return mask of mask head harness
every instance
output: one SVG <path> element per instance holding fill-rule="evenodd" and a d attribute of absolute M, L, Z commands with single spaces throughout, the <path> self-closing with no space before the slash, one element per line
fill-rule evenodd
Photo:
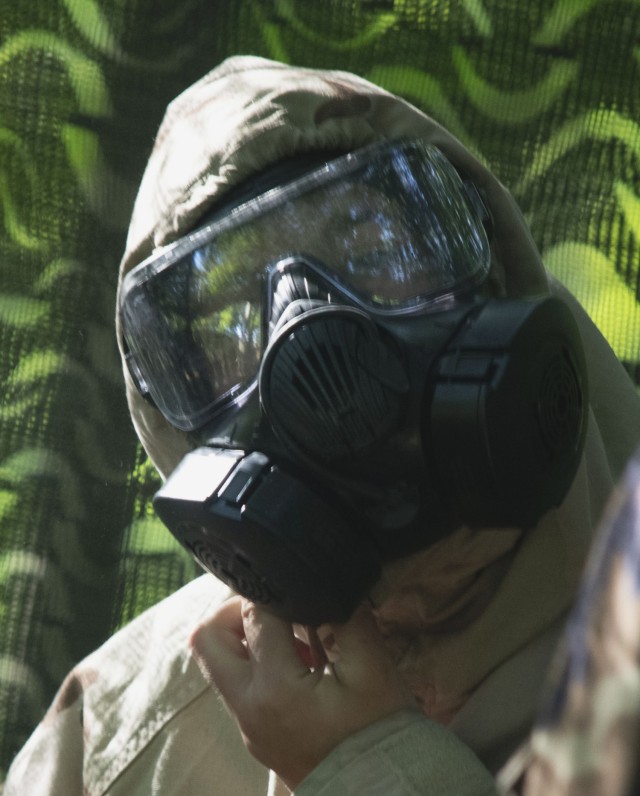
<path fill-rule="evenodd" d="M 479 193 L 437 149 L 419 140 L 385 142 L 317 164 L 288 163 L 288 175 L 272 169 L 191 234 L 149 258 L 125 277 L 119 306 L 130 372 L 141 391 L 174 426 L 191 434 L 198 447 L 186 456 L 154 498 L 157 514 L 203 566 L 238 591 L 288 620 L 311 624 L 345 620 L 380 575 L 381 562 L 428 546 L 461 525 L 533 527 L 545 512 L 562 501 L 574 477 L 583 448 L 588 404 L 585 361 L 578 330 L 569 308 L 557 298 L 495 299 L 485 295 L 490 266 L 489 217 Z"/>

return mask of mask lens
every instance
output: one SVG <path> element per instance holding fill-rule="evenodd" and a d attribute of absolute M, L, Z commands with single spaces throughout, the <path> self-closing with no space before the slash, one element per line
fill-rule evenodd
<path fill-rule="evenodd" d="M 487 274 L 490 261 L 489 243 L 481 220 L 470 204 L 470 198 L 457 172 L 438 150 L 419 145 L 396 150 L 385 161 L 369 165 L 357 182 L 339 186 L 337 206 L 342 205 L 342 216 L 349 224 L 341 237 L 341 251 L 331 265 L 358 296 L 363 305 L 384 310 L 414 311 L 457 294 L 482 281 Z"/>
<path fill-rule="evenodd" d="M 171 423 L 188 431 L 203 425 L 213 413 L 254 384 L 263 348 L 263 285 L 271 266 L 294 254 L 322 264 L 325 279 L 338 295 L 372 313 L 419 313 L 480 283 L 489 272 L 490 252 L 482 218 L 453 165 L 436 149 L 420 141 L 386 142 L 337 159 L 288 184 L 269 190 L 222 215 L 218 210 L 214 220 L 138 266 L 124 279 L 121 302 L 122 327 L 131 355 L 152 399 Z"/>
<path fill-rule="evenodd" d="M 215 268 L 216 247 L 204 246 L 154 277 L 131 289 L 122 307 L 122 320 L 128 345 L 155 405 L 177 427 L 190 430 L 205 422 L 213 407 L 238 394 L 251 382 L 257 371 L 262 350 L 260 322 L 260 281 L 255 274 L 243 275 L 233 268 Z"/>

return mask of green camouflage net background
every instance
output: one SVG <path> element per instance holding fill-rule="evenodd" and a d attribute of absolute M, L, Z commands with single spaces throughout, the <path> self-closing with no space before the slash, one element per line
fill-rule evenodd
<path fill-rule="evenodd" d="M 116 274 L 134 194 L 165 106 L 178 93 L 230 54 L 251 53 L 301 65 L 352 70 L 409 99 L 449 128 L 510 187 L 523 210 L 548 267 L 578 296 L 637 384 L 640 379 L 640 4 L 631 0 L 332 0 L 314 3 L 297 0 L 30 0 L 0 0 L 0 329 L 2 334 L 0 428 L 0 775 L 42 715 L 67 670 L 117 628 L 197 574 L 195 567 L 153 516 L 149 501 L 159 481 L 138 446 L 127 415 L 113 328 Z"/>

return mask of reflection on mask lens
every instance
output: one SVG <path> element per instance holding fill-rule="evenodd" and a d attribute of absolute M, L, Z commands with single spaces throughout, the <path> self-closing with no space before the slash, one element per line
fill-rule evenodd
<path fill-rule="evenodd" d="M 436 303 L 479 284 L 489 272 L 490 252 L 482 221 L 455 169 L 438 150 L 419 141 L 381 144 L 338 159 L 289 184 L 257 197 L 179 241 L 175 246 L 137 267 L 125 279 L 121 312 L 126 340 L 152 397 L 166 417 L 179 428 L 195 428 L 216 408 L 249 387 L 255 380 L 265 342 L 264 295 L 265 276 L 273 265 L 293 255 L 322 265 L 325 282 L 352 303 L 371 313 L 425 313 Z"/>

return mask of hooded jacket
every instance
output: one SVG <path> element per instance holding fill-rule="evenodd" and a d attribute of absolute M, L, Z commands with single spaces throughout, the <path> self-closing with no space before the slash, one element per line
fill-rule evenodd
<path fill-rule="evenodd" d="M 516 204 L 502 184 L 445 129 L 406 102 L 351 74 L 291 67 L 255 57 L 231 57 L 171 103 L 160 128 L 135 202 L 120 278 L 154 251 L 186 234 L 228 190 L 256 172 L 288 156 L 316 150 L 350 151 L 378 140 L 421 135 L 469 175 L 484 194 L 493 218 L 491 288 L 496 296 L 517 297 L 556 293 L 571 304 L 587 351 L 590 409 L 585 452 L 572 486 L 562 505 L 546 514 L 535 529 L 460 530 L 430 548 L 387 565 L 371 596 L 381 630 L 422 709 L 398 714 L 363 731 L 337 748 L 299 787 L 299 794 L 490 793 L 494 789 L 492 777 L 531 729 L 541 681 L 574 596 L 591 539 L 607 497 L 637 443 L 640 409 L 635 391 L 612 351 L 577 302 L 546 271 Z M 191 629 L 229 592 L 209 574 L 198 579 L 129 624 L 70 674 L 45 719 L 12 766 L 5 796 L 21 793 L 109 794 L 147 793 L 178 794 L 287 792 L 247 754 L 233 725 L 190 657 L 187 641 Z M 193 444 L 140 397 L 124 367 L 127 395 L 135 430 L 162 476 L 167 476 Z"/>

